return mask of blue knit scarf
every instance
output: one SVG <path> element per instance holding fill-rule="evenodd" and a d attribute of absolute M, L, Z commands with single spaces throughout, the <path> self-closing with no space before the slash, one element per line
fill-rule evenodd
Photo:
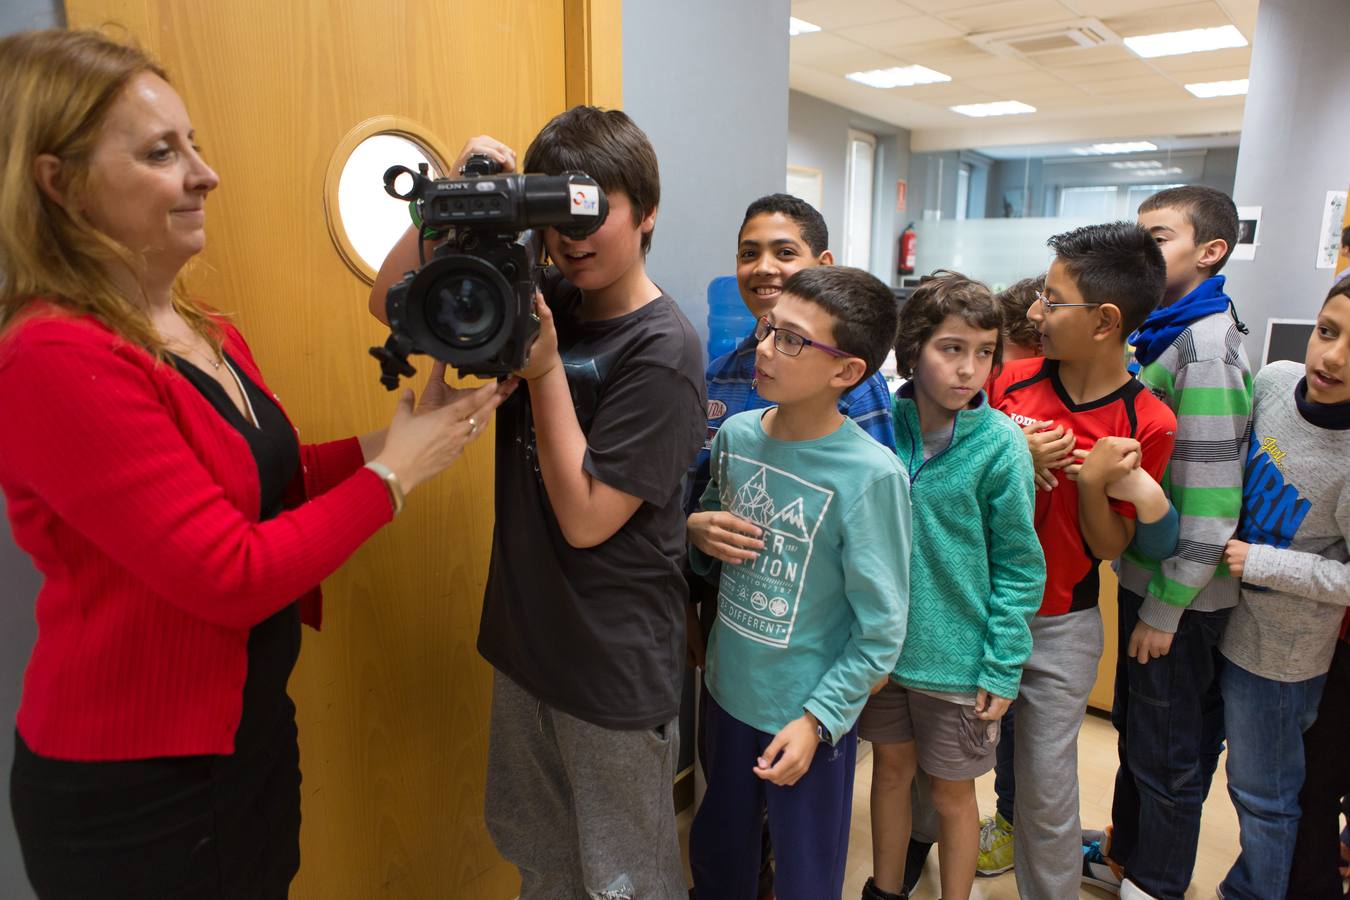
<path fill-rule="evenodd" d="M 1232 300 L 1222 291 L 1226 280 L 1222 274 L 1207 279 L 1175 303 L 1155 309 L 1145 320 L 1141 327 L 1129 336 L 1129 342 L 1135 347 L 1135 358 L 1140 365 L 1146 365 L 1157 359 L 1192 323 L 1212 314 L 1225 311 L 1232 307 Z"/>

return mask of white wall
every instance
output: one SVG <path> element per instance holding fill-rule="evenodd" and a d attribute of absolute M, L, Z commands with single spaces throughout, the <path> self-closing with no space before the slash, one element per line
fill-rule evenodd
<path fill-rule="evenodd" d="M 1314 259 L 1326 191 L 1345 190 L 1350 182 L 1350 59 L 1345 38 L 1350 34 L 1350 3 L 1345 0 L 1261 0 L 1253 48 L 1248 95 L 1238 156 L 1233 196 L 1238 206 L 1261 206 L 1263 211 L 1254 261 L 1229 261 L 1224 271 L 1228 277 L 1227 290 L 1251 331 L 1245 345 L 1254 365 L 1259 362 L 1268 317 L 1313 318 L 1331 285 L 1334 269 L 1315 269 Z"/>
<path fill-rule="evenodd" d="M 910 163 L 910 136 L 908 131 L 794 90 L 789 97 L 787 164 L 822 170 L 822 210 L 830 235 L 830 244 L 837 258 L 841 255 L 844 229 L 844 192 L 848 133 L 851 127 L 877 136 L 871 271 L 888 284 L 895 282 L 896 240 L 907 222 L 917 218 L 920 199 L 910 190 L 905 213 L 896 212 L 896 181 L 908 178 Z"/>
<path fill-rule="evenodd" d="M 733 274 L 737 233 L 747 205 L 757 197 L 784 189 L 788 114 L 788 0 L 685 0 L 679 3 L 627 0 L 623 3 L 623 107 L 651 138 L 661 167 L 662 199 L 648 264 L 649 275 L 673 297 L 706 340 L 707 286 L 714 277 Z"/>

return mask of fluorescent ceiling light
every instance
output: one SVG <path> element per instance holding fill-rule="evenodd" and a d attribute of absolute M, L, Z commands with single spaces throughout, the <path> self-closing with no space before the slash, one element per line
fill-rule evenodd
<path fill-rule="evenodd" d="M 1037 108 L 1018 101 L 998 101 L 998 102 L 958 105 L 949 107 L 950 110 L 971 117 L 984 117 L 1035 113 Z"/>
<path fill-rule="evenodd" d="M 790 17 L 789 22 L 789 32 L 790 36 L 796 36 L 802 34 L 821 31 L 821 27 L 812 23 L 794 17 Z"/>
<path fill-rule="evenodd" d="M 1100 143 L 1085 147 L 1073 147 L 1071 151 L 1078 155 L 1086 156 L 1142 152 L 1154 151 L 1159 148 L 1151 142 L 1145 141 Z"/>
<path fill-rule="evenodd" d="M 917 65 L 855 72 L 845 75 L 846 79 L 875 88 L 885 89 L 951 81 L 951 77 L 943 73 Z"/>
<path fill-rule="evenodd" d="M 1158 160 L 1128 160 L 1126 161 L 1114 161 L 1110 163 L 1111 168 L 1136 170 L 1141 169 L 1162 169 L 1163 163 Z"/>
<path fill-rule="evenodd" d="M 1248 42 L 1234 25 L 1196 29 L 1130 37 L 1125 37 L 1122 42 L 1132 51 L 1143 59 L 1248 46 Z"/>
<path fill-rule="evenodd" d="M 1197 98 L 1212 98 L 1216 97 L 1244 95 L 1248 93 L 1249 79 L 1186 84 L 1185 88 Z"/>

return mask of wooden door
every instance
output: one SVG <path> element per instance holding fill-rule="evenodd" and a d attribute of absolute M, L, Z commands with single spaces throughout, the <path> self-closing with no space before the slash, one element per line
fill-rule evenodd
<path fill-rule="evenodd" d="M 159 58 L 185 100 L 206 156 L 221 176 L 221 187 L 208 201 L 208 248 L 190 281 L 195 294 L 236 317 L 266 375 L 309 442 L 383 427 L 394 406 L 365 350 L 388 334 L 365 310 L 369 286 L 338 257 L 325 220 L 325 174 L 335 149 L 352 127 L 374 116 L 398 116 L 418 122 L 448 143 L 435 149 L 451 161 L 465 137 L 489 132 L 522 152 L 542 123 L 572 102 L 618 100 L 617 0 L 378 0 L 237 0 L 191 3 L 180 0 L 68 0 L 71 27 L 118 26 Z M 490 671 L 474 650 L 492 526 L 492 439 L 477 441 L 456 468 L 413 496 L 405 512 L 327 582 L 325 631 L 307 634 L 291 692 L 297 701 L 303 774 L 302 866 L 292 896 L 308 898 L 509 898 L 519 881 L 493 849 L 482 820 Z"/>

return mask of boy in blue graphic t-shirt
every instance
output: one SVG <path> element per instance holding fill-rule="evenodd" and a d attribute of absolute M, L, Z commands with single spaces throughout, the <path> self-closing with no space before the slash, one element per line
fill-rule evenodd
<path fill-rule="evenodd" d="M 722 562 L 717 617 L 707 650 L 706 794 L 691 831 L 690 858 L 698 900 L 754 896 L 758 878 L 762 813 L 766 807 L 777 864 L 775 892 L 783 900 L 840 896 L 847 852 L 856 746 L 856 720 L 872 686 L 892 670 L 904 638 L 908 601 L 910 514 L 907 479 L 897 459 L 837 408 L 839 397 L 876 371 L 894 341 L 898 315 L 893 295 L 884 284 L 861 270 L 826 266 L 804 270 L 790 277 L 777 304 L 757 322 L 755 377 L 759 394 L 778 406 L 741 413 L 723 423 L 712 443 L 709 484 L 688 524 L 693 569 L 703 575 Z"/>

